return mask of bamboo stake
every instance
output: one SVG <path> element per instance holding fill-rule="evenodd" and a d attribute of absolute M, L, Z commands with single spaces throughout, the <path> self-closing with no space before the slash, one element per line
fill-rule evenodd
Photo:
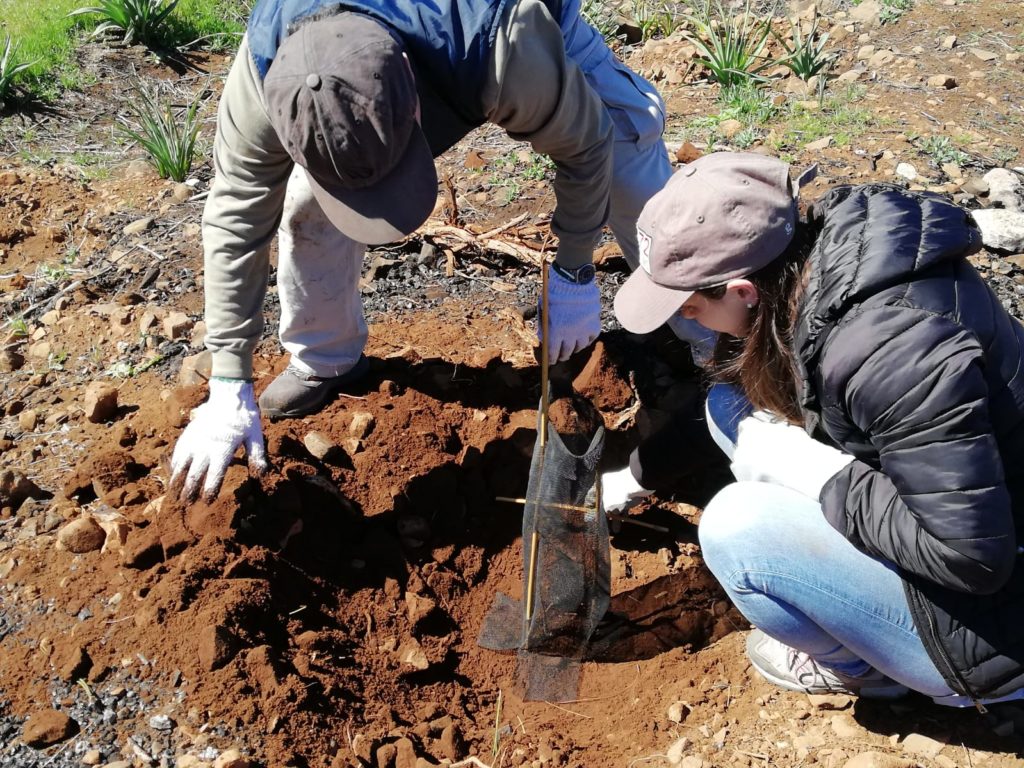
<path fill-rule="evenodd" d="M 546 439 L 548 415 L 549 336 L 548 317 L 549 311 L 548 288 L 548 265 L 545 257 L 541 265 L 542 289 L 540 322 L 541 326 L 541 410 L 539 422 L 539 444 L 543 452 L 546 445 Z M 526 601 L 526 617 L 528 622 L 532 619 L 534 606 L 534 587 L 537 553 L 539 545 L 539 536 L 535 525 L 531 535 L 529 566 Z"/>
<path fill-rule="evenodd" d="M 611 512 L 605 512 L 608 519 L 669 534 L 670 528 L 635 519 L 629 515 Z M 545 506 L 557 509 L 587 513 L 594 512 L 595 508 L 548 502 Z M 529 499 L 498 496 L 495 500 L 501 502 L 514 503 L 524 505 L 529 503 Z"/>

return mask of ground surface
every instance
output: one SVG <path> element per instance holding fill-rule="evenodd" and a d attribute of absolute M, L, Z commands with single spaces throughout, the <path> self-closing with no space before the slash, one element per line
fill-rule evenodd
<path fill-rule="evenodd" d="M 202 60 L 184 74 L 130 51 L 89 46 L 81 56 L 100 76 L 96 86 L 51 108 L 5 115 L 0 123 L 0 307 L 6 320 L 2 350 L 0 568 L 0 766 L 232 764 L 231 748 L 266 766 L 426 765 L 477 757 L 484 765 L 581 766 L 1013 766 L 1024 757 L 1024 709 L 1010 704 L 983 714 L 942 709 L 919 697 L 885 704 L 781 693 L 753 675 L 742 653 L 746 624 L 716 588 L 696 545 L 697 493 L 656 500 L 633 514 L 656 529 L 626 524 L 612 539 L 613 611 L 633 622 L 594 648 L 573 701 L 523 703 L 515 693 L 515 658 L 480 649 L 475 641 L 496 594 L 521 595 L 520 508 L 494 499 L 523 496 L 534 439 L 539 386 L 528 318 L 538 276 L 527 252 L 540 249 L 551 203 L 550 168 L 494 130 L 481 129 L 445 156 L 446 201 L 420 238 L 368 255 L 364 294 L 371 327 L 371 374 L 359 388 L 310 418 L 265 425 L 273 467 L 263 479 L 234 464 L 217 502 L 184 507 L 165 496 L 167 456 L 192 407 L 202 401 L 200 212 L 211 169 L 200 165 L 188 186 L 158 180 L 110 126 L 129 94 L 113 76 L 131 66 L 178 89 L 217 88 L 227 61 Z M 824 111 L 778 80 L 778 117 L 738 132 L 718 116 L 717 87 L 703 82 L 682 39 L 658 40 L 626 51 L 631 64 L 656 80 L 668 100 L 670 149 L 688 152 L 748 145 L 821 170 L 808 199 L 837 183 L 897 179 L 897 163 L 913 164 L 919 185 L 949 193 L 969 208 L 986 204 L 971 181 L 992 166 L 1021 164 L 1024 3 L 982 2 L 923 3 L 892 25 L 829 20 L 841 58 L 834 71 L 855 85 L 830 84 Z M 666 336 L 628 338 L 608 316 L 604 344 L 566 373 L 600 408 L 609 430 L 606 464 L 616 466 L 635 439 L 669 411 L 689 407 L 699 390 L 686 350 Z M 1018 317 L 1024 276 L 1014 255 L 983 253 L 975 261 Z M 103 549 L 74 555 L 57 533 L 67 521 L 90 516 L 100 524 Z M 286 364 L 272 334 L 277 303 L 270 288 L 267 335 L 257 358 L 257 392 Z M 602 248 L 601 281 L 608 297 L 625 274 L 611 244 Z M 959 86 L 950 90 L 926 85 L 935 74 L 951 74 Z M 960 155 L 940 157 L 933 137 L 946 137 Z M 117 405 L 105 411 L 97 384 L 117 392 Z M 335 449 L 313 456 L 311 432 Z M 44 731 L 39 749 L 25 745 L 36 729 Z M 23 476 L 37 487 L 10 489 Z"/>

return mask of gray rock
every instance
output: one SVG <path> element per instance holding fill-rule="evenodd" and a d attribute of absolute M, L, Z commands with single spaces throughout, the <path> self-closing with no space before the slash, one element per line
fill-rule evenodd
<path fill-rule="evenodd" d="M 169 716 L 162 714 L 152 716 L 149 720 L 149 726 L 155 730 L 162 731 L 171 731 L 175 727 L 175 723 Z"/>
<path fill-rule="evenodd" d="M 1012 211 L 1024 211 L 1024 181 L 1021 174 L 1005 168 L 995 168 L 986 173 L 983 179 L 988 185 L 988 195 L 990 202 Z"/>
<path fill-rule="evenodd" d="M 1013 210 L 991 208 L 972 211 L 972 215 L 981 230 L 982 240 L 986 247 L 1016 253 L 1024 252 L 1024 212 Z"/>

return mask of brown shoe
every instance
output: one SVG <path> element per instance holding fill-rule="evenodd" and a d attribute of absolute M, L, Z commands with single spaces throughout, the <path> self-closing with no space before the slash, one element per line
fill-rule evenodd
<path fill-rule="evenodd" d="M 361 355 L 357 362 L 349 371 L 334 377 L 321 377 L 305 373 L 290 365 L 269 385 L 259 398 L 259 404 L 262 414 L 272 419 L 290 418 L 302 416 L 317 412 L 344 386 L 356 382 L 367 373 L 369 366 L 367 358 Z"/>

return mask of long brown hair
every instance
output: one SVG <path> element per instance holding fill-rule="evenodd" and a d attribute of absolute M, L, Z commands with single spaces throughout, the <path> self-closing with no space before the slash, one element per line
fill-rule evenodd
<path fill-rule="evenodd" d="M 748 335 L 741 340 L 721 333 L 714 353 L 711 374 L 717 380 L 732 383 L 742 388 L 756 409 L 768 410 L 794 424 L 802 425 L 804 421 L 798 398 L 799 375 L 792 343 L 797 310 L 805 285 L 805 265 L 815 238 L 810 226 L 799 222 L 794 237 L 786 251 L 769 264 L 746 278 L 758 288 L 760 302 L 750 310 L 751 320 Z M 699 291 L 710 299 L 720 298 L 725 292 L 725 285 Z"/>

